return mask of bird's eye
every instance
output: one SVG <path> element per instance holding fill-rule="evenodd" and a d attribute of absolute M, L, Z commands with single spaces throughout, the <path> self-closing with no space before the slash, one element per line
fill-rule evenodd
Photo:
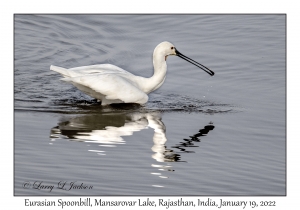
<path fill-rule="evenodd" d="M 173 48 L 175 47 L 171 47 L 171 50 L 175 49 Z"/>

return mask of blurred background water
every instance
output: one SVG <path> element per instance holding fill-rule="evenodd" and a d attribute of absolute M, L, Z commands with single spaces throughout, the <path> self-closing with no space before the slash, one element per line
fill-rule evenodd
<path fill-rule="evenodd" d="M 286 15 L 23 15 L 19 14 L 14 17 L 14 115 L 15 121 L 14 138 L 14 195 L 286 195 Z M 58 65 L 66 68 L 105 63 L 111 63 L 140 76 L 149 77 L 153 74 L 152 55 L 155 46 L 162 41 L 171 41 L 179 51 L 213 70 L 216 75 L 212 77 L 196 67 L 175 56 L 169 56 L 167 77 L 162 87 L 150 95 L 149 101 L 145 106 L 131 105 L 122 105 L 103 107 L 71 85 L 58 80 L 61 76 L 49 70 L 50 65 Z M 66 186 L 73 182 L 77 185 L 93 186 L 93 189 L 80 189 L 64 190 L 56 188 L 59 182 L 66 182 Z M 55 186 L 54 190 L 34 188 L 51 185 Z"/>

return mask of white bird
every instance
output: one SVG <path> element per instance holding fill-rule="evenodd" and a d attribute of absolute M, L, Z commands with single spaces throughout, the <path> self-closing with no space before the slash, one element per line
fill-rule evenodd
<path fill-rule="evenodd" d="M 175 55 L 197 66 L 212 76 L 214 75 L 214 72 L 201 64 L 183 55 L 176 49 L 172 43 L 166 41 L 157 45 L 155 49 L 154 48 L 153 59 L 154 73 L 152 77 L 146 78 L 134 75 L 112 64 L 103 64 L 77 67 L 68 69 L 51 65 L 49 69 L 55 71 L 65 76 L 61 80 L 71 83 L 81 91 L 92 97 L 101 101 L 101 105 L 106 105 L 116 103 L 132 103 L 145 104 L 148 100 L 148 94 L 157 89 L 162 85 L 166 77 L 167 67 L 166 60 L 168 55 Z"/>

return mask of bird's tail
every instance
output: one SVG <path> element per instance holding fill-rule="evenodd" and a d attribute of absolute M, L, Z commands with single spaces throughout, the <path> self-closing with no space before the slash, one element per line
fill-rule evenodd
<path fill-rule="evenodd" d="M 50 70 L 51 70 L 55 71 L 59 73 L 65 77 L 70 77 L 70 76 L 67 69 L 65 68 L 60 67 L 52 65 L 50 66 Z"/>

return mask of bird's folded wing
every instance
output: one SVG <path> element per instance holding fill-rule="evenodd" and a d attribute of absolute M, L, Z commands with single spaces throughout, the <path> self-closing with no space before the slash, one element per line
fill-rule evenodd
<path fill-rule="evenodd" d="M 110 75 L 112 74 L 95 74 L 93 75 L 81 76 L 69 78 L 63 78 L 62 80 L 69 82 L 76 83 L 84 86 L 104 95 L 106 99 L 110 100 L 114 100 L 118 99 L 126 103 L 138 103 L 143 104 L 148 101 L 148 96 L 141 90 L 135 86 L 133 82 L 123 77 L 116 74 Z"/>
<path fill-rule="evenodd" d="M 67 71 L 71 71 L 77 74 L 85 75 L 93 73 L 125 73 L 130 74 L 130 73 L 117 66 L 110 64 L 98 64 L 96 65 L 84 66 L 67 69 L 69 70 Z"/>

